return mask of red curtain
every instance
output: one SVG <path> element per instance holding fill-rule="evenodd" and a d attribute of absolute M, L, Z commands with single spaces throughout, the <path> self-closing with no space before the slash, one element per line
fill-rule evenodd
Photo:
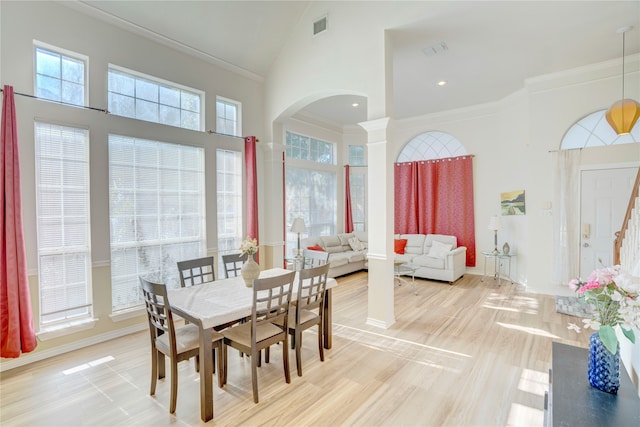
<path fill-rule="evenodd" d="M 3 171 L 0 175 L 0 186 L 2 190 L 2 203 L 0 203 L 0 213 L 2 217 L 2 226 L 0 230 L 0 238 L 2 242 L 0 246 L 0 357 L 15 358 L 36 348 L 37 344 L 33 323 L 22 221 L 20 173 L 17 130 L 13 87 L 5 85 L 3 96 L 0 163 Z"/>
<path fill-rule="evenodd" d="M 345 223 L 344 227 L 345 229 L 345 233 L 351 233 L 354 229 L 353 223 L 352 208 L 350 190 L 350 166 L 345 164 Z"/>
<path fill-rule="evenodd" d="M 395 234 L 444 234 L 456 236 L 458 245 L 467 247 L 466 266 L 476 265 L 472 155 L 459 157 L 407 163 L 397 163 L 395 169 Z"/>
<path fill-rule="evenodd" d="M 245 160 L 247 204 L 246 218 L 247 228 L 247 235 L 258 240 L 259 236 L 258 223 L 258 198 L 257 179 L 256 156 L 256 136 L 249 136 L 245 138 Z M 259 254 L 256 254 L 256 261 L 259 261 Z"/>

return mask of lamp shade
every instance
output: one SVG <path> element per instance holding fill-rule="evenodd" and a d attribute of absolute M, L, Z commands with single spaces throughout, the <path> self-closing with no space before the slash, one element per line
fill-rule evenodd
<path fill-rule="evenodd" d="M 640 104 L 632 99 L 623 99 L 623 100 L 615 102 L 606 113 L 606 119 L 607 121 L 618 135 L 629 134 L 640 116 Z"/>
<path fill-rule="evenodd" d="M 490 217 L 488 228 L 490 230 L 496 231 L 500 229 L 500 218 L 496 215 L 494 215 Z"/>
<path fill-rule="evenodd" d="M 293 222 L 291 227 L 291 231 L 295 233 L 301 233 L 306 232 L 306 227 L 303 218 L 295 218 Z"/>

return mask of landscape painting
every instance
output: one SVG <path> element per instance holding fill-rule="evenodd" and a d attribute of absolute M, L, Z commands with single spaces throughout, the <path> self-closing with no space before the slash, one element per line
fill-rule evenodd
<path fill-rule="evenodd" d="M 525 191 L 523 190 L 514 191 L 501 193 L 501 211 L 502 215 L 525 215 Z"/>

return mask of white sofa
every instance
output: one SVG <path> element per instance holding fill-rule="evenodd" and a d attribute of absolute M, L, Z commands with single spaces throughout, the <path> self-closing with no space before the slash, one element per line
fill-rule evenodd
<path fill-rule="evenodd" d="M 323 248 L 324 251 L 329 253 L 329 260 L 330 268 L 328 273 L 329 277 L 335 277 L 340 276 L 365 269 L 367 246 L 367 232 L 355 231 L 351 233 L 342 233 L 337 235 L 327 236 L 317 236 L 306 238 L 301 241 L 301 247 L 305 249 L 317 245 Z M 362 245 L 359 250 L 354 250 L 349 243 L 349 240 L 355 236 Z"/>
<path fill-rule="evenodd" d="M 401 234 L 394 237 L 397 239 L 406 239 L 407 243 L 403 254 L 395 254 L 396 261 L 403 261 L 417 267 L 415 271 L 415 277 L 445 281 L 452 283 L 465 274 L 466 270 L 466 247 L 458 247 L 456 236 L 433 234 Z"/>

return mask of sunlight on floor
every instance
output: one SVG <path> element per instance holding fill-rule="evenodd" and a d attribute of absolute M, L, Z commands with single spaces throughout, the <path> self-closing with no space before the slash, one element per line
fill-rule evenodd
<path fill-rule="evenodd" d="M 501 295 L 496 293 L 492 293 L 488 297 L 483 307 L 492 309 L 516 312 L 522 312 L 528 314 L 538 314 L 539 301 L 534 298 L 523 296 L 513 296 L 509 297 L 505 295 Z"/>
<path fill-rule="evenodd" d="M 548 388 L 548 374 L 546 373 L 524 368 L 518 384 L 518 389 L 523 391 L 537 395 L 543 397 Z"/>
<path fill-rule="evenodd" d="M 502 323 L 498 321 L 496 324 L 505 328 L 511 329 L 518 330 L 531 334 L 550 338 L 557 339 L 561 338 L 546 331 L 541 329 L 521 326 L 519 325 Z"/>
<path fill-rule="evenodd" d="M 520 427 L 525 426 L 529 427 L 540 426 L 544 425 L 544 411 L 517 403 L 513 403 L 511 406 L 507 421 L 507 426 Z"/>
<path fill-rule="evenodd" d="M 62 373 L 65 375 L 69 375 L 78 372 L 82 371 L 91 367 L 97 366 L 116 359 L 112 356 L 107 356 L 102 358 L 73 367 L 63 371 Z"/>

